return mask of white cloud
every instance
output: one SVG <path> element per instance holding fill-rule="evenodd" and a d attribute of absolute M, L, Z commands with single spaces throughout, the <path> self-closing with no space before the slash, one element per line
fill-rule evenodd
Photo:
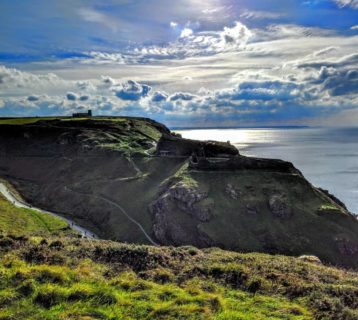
<path fill-rule="evenodd" d="M 257 11 L 245 10 L 241 15 L 240 13 L 240 18 L 251 20 L 259 20 L 268 19 L 272 20 L 282 18 L 283 16 L 281 13 L 265 11 Z"/>
<path fill-rule="evenodd" d="M 78 98 L 77 94 L 76 94 L 72 92 L 69 92 L 66 94 L 67 100 L 74 101 L 76 101 Z"/>
<path fill-rule="evenodd" d="M 187 28 L 185 28 L 181 31 L 180 38 L 184 38 L 189 37 L 193 35 L 193 30 L 189 28 L 185 27 Z"/>
<path fill-rule="evenodd" d="M 171 21 L 170 24 L 171 29 L 172 28 L 176 28 L 178 25 L 178 23 L 177 22 Z"/>
<path fill-rule="evenodd" d="M 340 8 L 341 7 L 351 7 L 355 9 L 358 9 L 358 0 L 334 0 Z"/>
<path fill-rule="evenodd" d="M 144 97 L 148 96 L 148 95 L 152 88 L 149 86 L 144 84 L 136 83 L 138 82 L 131 80 L 126 81 L 128 82 L 122 83 L 117 87 L 113 87 L 112 89 L 117 97 L 123 100 L 132 101 L 137 101 Z"/>
<path fill-rule="evenodd" d="M 115 33 L 118 29 L 118 20 L 113 18 L 108 15 L 102 13 L 91 8 L 80 8 L 78 11 L 79 16 L 84 20 L 89 22 L 98 23 L 110 29 Z"/>
<path fill-rule="evenodd" d="M 27 111 L 23 114 L 56 114 L 69 113 L 78 108 L 91 108 L 98 114 L 111 114 L 144 115 L 161 119 L 208 119 L 213 123 L 225 117 L 235 121 L 278 121 L 308 119 L 352 109 L 358 104 L 357 82 L 358 58 L 356 51 L 358 44 L 358 36 L 342 36 L 334 31 L 291 25 L 271 25 L 264 29 L 250 29 L 238 22 L 219 31 L 197 31 L 194 23 L 184 25 L 193 32 L 168 44 L 144 46 L 118 53 L 87 52 L 88 59 L 64 61 L 71 73 L 64 73 L 60 65 L 49 64 L 49 70 L 59 71 L 57 75 L 53 73 L 36 74 L 0 66 L 0 97 L 3 102 L 0 115 L 21 113 L 21 108 Z M 70 80 L 63 79 L 59 74 L 70 74 Z M 178 35 L 183 26 L 177 25 Z"/>
<path fill-rule="evenodd" d="M 358 30 L 358 25 L 355 25 L 350 28 L 352 30 Z"/>

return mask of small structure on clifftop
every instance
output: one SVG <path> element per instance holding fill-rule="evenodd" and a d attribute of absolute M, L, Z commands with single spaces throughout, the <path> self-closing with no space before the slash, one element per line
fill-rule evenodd
<path fill-rule="evenodd" d="M 74 118 L 79 118 L 92 117 L 92 110 L 88 110 L 87 112 L 79 113 L 73 113 L 72 116 Z"/>

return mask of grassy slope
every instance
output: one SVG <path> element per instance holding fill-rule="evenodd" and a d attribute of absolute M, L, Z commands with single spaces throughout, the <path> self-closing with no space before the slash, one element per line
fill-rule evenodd
<path fill-rule="evenodd" d="M 352 320 L 357 318 L 357 303 L 356 298 L 358 281 L 357 273 L 327 267 L 293 258 L 260 254 L 241 254 L 214 249 L 200 250 L 190 247 L 175 248 L 126 245 L 107 241 L 90 241 L 71 238 L 51 238 L 46 240 L 39 237 L 15 240 L 4 236 L 0 241 L 0 288 L 0 319 L 178 319 L 213 319 L 217 320 L 252 319 L 341 319 Z"/>
<path fill-rule="evenodd" d="M 60 219 L 55 217 L 48 214 L 44 214 L 33 210 L 22 208 L 18 208 L 16 207 L 8 201 L 0 194 L 0 231 L 10 232 L 14 235 L 22 235 L 36 233 L 43 233 L 47 234 L 58 231 L 63 231 L 68 229 L 68 223 Z"/>
<path fill-rule="evenodd" d="M 294 258 L 261 254 L 243 254 L 215 249 L 199 250 L 193 247 L 171 248 L 128 245 L 106 241 L 96 241 L 82 240 L 70 235 L 58 237 L 49 234 L 61 227 L 57 218 L 41 214 L 41 224 L 32 211 L 15 208 L 4 199 L 0 199 L 0 215 L 3 232 L 11 235 L 0 235 L 0 319 L 134 319 L 211 319 L 215 320 L 284 319 L 306 320 L 315 318 L 354 320 L 357 316 L 358 273 L 332 268 Z"/>
<path fill-rule="evenodd" d="M 139 243 L 148 243 L 138 226 L 133 223 L 118 209 L 90 194 L 104 194 L 123 207 L 129 215 L 142 224 L 147 233 L 153 235 L 153 217 L 148 211 L 148 205 L 155 201 L 164 182 L 172 179 L 181 180 L 191 187 L 197 187 L 209 193 L 209 199 L 202 201 L 213 208 L 214 218 L 206 223 L 195 222 L 190 215 L 175 207 L 171 210 L 172 218 L 189 231 L 199 223 L 198 227 L 219 245 L 232 250 L 275 252 L 296 255 L 304 253 L 319 255 L 322 259 L 336 263 L 349 262 L 350 257 L 346 257 L 342 262 L 337 251 L 333 252 L 332 248 L 336 248 L 338 243 L 333 243 L 333 238 L 342 236 L 353 240 L 358 238 L 350 219 L 341 219 L 339 211 L 331 210 L 331 204 L 324 201 L 306 181 L 297 177 L 256 171 L 220 172 L 187 172 L 185 168 L 180 169 L 186 159 L 160 158 L 152 158 L 145 156 L 151 152 L 151 143 L 157 141 L 162 133 L 146 119 L 118 117 L 106 118 L 92 118 L 85 134 L 85 142 L 89 141 L 99 148 L 118 150 L 122 156 L 104 157 L 102 163 L 90 157 L 78 158 L 71 162 L 63 162 L 58 159 L 26 158 L 22 160 L 17 159 L 19 168 L 24 167 L 23 163 L 30 164 L 32 172 L 22 172 L 20 176 L 24 180 L 37 181 L 44 171 L 48 177 L 46 183 L 39 181 L 39 186 L 47 185 L 34 191 L 35 194 L 41 193 L 43 201 L 39 206 L 61 212 L 73 213 L 78 222 L 95 231 L 104 238 Z M 274 217 L 268 209 L 268 196 L 271 192 L 286 193 L 289 189 L 287 201 L 294 211 L 293 219 L 281 219 Z M 230 199 L 224 189 L 229 183 L 240 191 L 240 199 Z M 71 194 L 63 192 L 64 186 L 68 186 L 89 195 Z M 97 119 L 99 123 L 106 121 L 113 122 L 109 127 L 93 126 Z M 247 205 L 257 208 L 258 214 L 247 214 Z M 83 120 L 74 119 L 73 127 Z M 326 239 L 321 238 L 322 233 L 331 236 Z M 67 123 L 72 118 L 64 118 L 60 120 Z M 142 174 L 138 174 L 133 163 L 139 168 Z M 20 123 L 27 119 L 16 119 Z M 94 229 L 98 226 L 102 226 L 101 230 Z M 196 243 L 188 239 L 188 243 Z M 265 247 L 268 242 L 271 247 Z M 16 174 L 21 170 L 17 169 Z"/>

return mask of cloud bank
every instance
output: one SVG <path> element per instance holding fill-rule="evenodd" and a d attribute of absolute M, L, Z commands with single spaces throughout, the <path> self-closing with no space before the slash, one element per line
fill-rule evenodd
<path fill-rule="evenodd" d="M 288 24 L 270 24 L 262 28 L 250 28 L 238 21 L 218 30 L 203 31 L 198 24 L 191 22 L 181 23 L 173 21 L 167 27 L 178 32 L 173 41 L 161 44 L 151 44 L 130 46 L 124 50 L 116 52 L 90 51 L 47 64 L 53 72 L 25 71 L 0 65 L 0 115 L 45 115 L 68 114 L 78 110 L 92 109 L 95 114 L 105 114 L 147 116 L 178 126 L 248 125 L 255 124 L 303 124 L 319 118 L 331 117 L 342 112 L 346 113 L 358 107 L 358 55 L 356 51 L 358 44 L 358 36 L 352 35 L 343 36 L 334 30 Z M 249 20 L 262 19 L 275 19 L 274 15 L 264 17 L 262 12 L 244 12 L 244 17 Z M 99 23 L 102 17 L 82 12 L 95 23 Z M 71 77 L 65 77 L 68 73 L 63 72 L 63 66 L 72 66 Z M 339 5 L 354 7 L 354 2 Z M 46 71 L 46 62 L 38 63 Z"/>

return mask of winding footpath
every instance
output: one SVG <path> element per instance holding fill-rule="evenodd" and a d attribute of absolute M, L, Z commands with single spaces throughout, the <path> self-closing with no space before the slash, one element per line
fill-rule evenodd
<path fill-rule="evenodd" d="M 69 188 L 70 187 L 65 187 L 65 189 L 71 192 L 74 192 L 85 196 L 89 196 L 93 198 L 96 198 L 108 203 L 117 208 L 133 223 L 140 229 L 143 234 L 152 245 L 156 246 L 160 246 L 160 244 L 156 243 L 145 230 L 143 226 L 140 223 L 130 216 L 122 206 L 112 200 L 100 195 L 98 195 L 87 193 L 77 191 Z"/>
<path fill-rule="evenodd" d="M 10 202 L 17 207 L 22 208 L 30 209 L 39 212 L 52 215 L 66 221 L 68 223 L 70 228 L 80 233 L 83 237 L 94 240 L 99 238 L 98 236 L 91 231 L 80 226 L 75 223 L 75 222 L 56 213 L 37 208 L 25 203 L 25 202 L 18 200 L 18 199 L 7 187 L 4 183 L 0 182 L 0 193 Z"/>

